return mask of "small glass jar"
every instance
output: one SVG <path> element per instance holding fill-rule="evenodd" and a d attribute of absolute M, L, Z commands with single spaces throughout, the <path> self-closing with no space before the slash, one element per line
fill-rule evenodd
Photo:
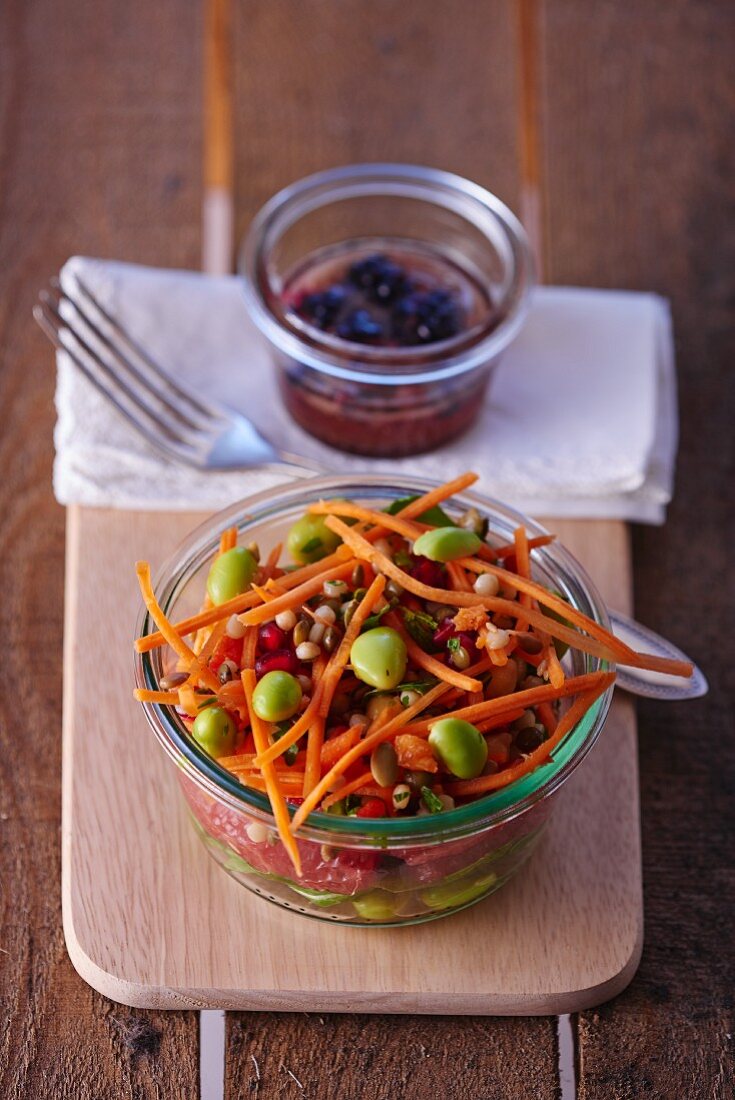
<path fill-rule="evenodd" d="M 512 784 L 477 800 L 439 814 L 370 819 L 313 812 L 297 833 L 303 876 L 298 879 L 278 834 L 267 796 L 242 784 L 197 745 L 173 707 L 144 703 L 147 720 L 170 760 L 194 827 L 214 859 L 236 880 L 256 894 L 284 908 L 322 920 L 373 926 L 413 924 L 452 914 L 493 893 L 518 872 L 532 852 L 564 783 L 593 745 L 605 721 L 612 693 L 609 687 L 555 749 L 552 760 Z M 255 540 L 265 554 L 284 539 L 289 528 L 311 502 L 341 497 L 378 509 L 399 497 L 427 491 L 436 483 L 402 476 L 358 475 L 305 478 L 252 496 L 207 521 L 189 537 L 160 572 L 155 585 L 159 602 L 170 619 L 178 620 L 197 611 L 222 531 L 235 525 L 241 544 Z M 557 542 L 534 551 L 534 576 L 604 626 L 610 626 L 604 604 L 582 567 Z M 531 537 L 543 533 L 543 528 L 516 512 L 475 492 L 464 492 L 446 506 L 451 513 L 477 507 L 501 542 L 512 541 L 514 528 L 523 523 Z M 177 659 L 168 649 L 136 654 L 136 686 L 156 690 Z M 564 658 L 567 673 L 574 676 L 608 667 L 602 662 L 579 651 L 569 651 Z M 139 636 L 154 629 L 144 608 L 136 628 Z"/>
<path fill-rule="evenodd" d="M 365 164 L 339 168 L 307 177 L 275 195 L 256 216 L 243 246 L 240 263 L 249 311 L 273 353 L 283 400 L 291 415 L 305 430 L 337 449 L 373 456 L 393 457 L 431 450 L 464 432 L 478 416 L 489 380 L 501 354 L 525 320 L 534 270 L 524 230 L 509 209 L 488 191 L 456 175 L 429 168 L 396 164 Z M 400 257 L 410 270 L 428 272 L 461 300 L 464 323 L 454 335 L 418 345 L 361 343 L 321 329 L 295 312 L 290 288 L 328 270 L 346 270 L 353 259 L 379 253 Z"/>

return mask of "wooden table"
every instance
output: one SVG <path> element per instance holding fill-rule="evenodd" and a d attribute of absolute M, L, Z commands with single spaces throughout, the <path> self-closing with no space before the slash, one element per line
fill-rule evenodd
<path fill-rule="evenodd" d="M 557 283 L 653 289 L 672 298 L 676 328 L 682 422 L 677 492 L 666 527 L 634 529 L 637 616 L 681 644 L 705 667 L 713 691 L 695 704 L 639 706 L 647 943 L 639 973 L 626 993 L 602 1008 L 573 1017 L 580 1098 L 724 1098 L 732 1095 L 733 729 L 733 422 L 733 143 L 735 12 L 717 0 L 639 1 L 530 0 L 519 7 L 508 0 L 299 0 L 238 0 L 219 43 L 233 48 L 234 188 L 237 233 L 275 188 L 321 166 L 370 158 L 428 162 L 471 176 L 532 217 L 537 199 L 546 280 Z M 19 1098 L 196 1097 L 199 1089 L 199 1016 L 126 1009 L 96 995 L 73 972 L 62 939 L 59 896 L 59 799 L 64 513 L 51 494 L 54 367 L 51 354 L 29 317 L 38 288 L 73 251 L 163 265 L 198 266 L 201 254 L 203 13 L 193 0 L 6 1 L 0 10 L 0 304 L 2 633 L 6 674 L 0 706 L 1 934 L 0 1095 Z M 555 1098 L 558 1094 L 557 1020 L 227 1014 L 226 1096 L 315 1098 Z M 227 155 L 212 171 L 228 178 Z"/>

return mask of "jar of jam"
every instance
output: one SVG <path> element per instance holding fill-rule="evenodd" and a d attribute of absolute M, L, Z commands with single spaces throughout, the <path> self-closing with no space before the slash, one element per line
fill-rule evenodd
<path fill-rule="evenodd" d="M 271 348 L 285 405 L 295 420 L 308 432 L 337 449 L 373 456 L 393 457 L 431 450 L 464 432 L 476 418 L 499 356 L 523 324 L 534 274 L 524 230 L 509 209 L 488 191 L 460 177 L 438 170 L 407 165 L 369 164 L 339 168 L 308 177 L 275 195 L 257 215 L 242 248 L 241 267 L 249 310 Z"/>

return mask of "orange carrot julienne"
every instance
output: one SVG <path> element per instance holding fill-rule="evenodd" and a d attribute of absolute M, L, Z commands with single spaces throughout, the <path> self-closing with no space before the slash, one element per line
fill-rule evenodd
<path fill-rule="evenodd" d="M 160 691 L 135 688 L 133 692 L 134 698 L 140 702 L 156 703 L 164 705 L 178 705 L 179 701 L 178 691 Z"/>
<path fill-rule="evenodd" d="M 494 559 L 499 559 L 503 560 L 514 555 L 516 550 L 514 543 L 494 547 L 484 544 L 478 551 L 478 556 L 485 560 Z M 550 533 L 548 534 L 534 537 L 528 540 L 528 546 L 529 550 L 543 547 L 556 541 L 557 535 Z"/>
<path fill-rule="evenodd" d="M 557 728 L 558 720 L 550 703 L 548 702 L 543 702 L 536 707 L 539 718 L 549 734 L 553 734 Z"/>
<path fill-rule="evenodd" d="M 186 636 L 205 626 L 210 625 L 234 614 L 238 614 L 257 605 L 261 600 L 255 592 L 249 590 L 222 604 L 173 624 L 175 630 L 181 635 Z M 334 553 L 315 563 L 310 563 L 279 578 L 278 582 L 284 590 L 289 591 L 311 578 L 345 561 L 344 547 L 340 547 Z M 136 639 L 135 648 L 137 652 L 147 652 L 166 643 L 160 631 Z"/>
<path fill-rule="evenodd" d="M 272 745 L 267 747 L 263 750 L 258 749 L 257 764 L 261 767 L 272 762 L 285 753 L 291 746 L 297 742 L 310 727 L 312 723 L 318 719 L 318 711 L 319 695 L 318 690 L 312 697 L 310 703 L 290 729 Z"/>
<path fill-rule="evenodd" d="M 176 630 L 166 617 L 154 595 L 151 580 L 149 563 L 140 560 L 136 565 L 136 571 L 142 596 L 149 613 L 165 640 L 178 656 L 191 668 L 197 659 L 192 649 L 185 643 Z M 215 676 L 207 669 L 203 669 L 199 677 L 205 685 L 215 690 L 219 685 Z"/>
<path fill-rule="evenodd" d="M 330 580 L 344 579 L 351 573 L 353 566 L 352 561 L 347 561 L 339 565 L 317 574 L 297 587 L 276 598 L 264 605 L 257 606 L 249 610 L 242 615 L 242 620 L 245 625 L 256 625 L 272 619 L 283 610 L 291 610 L 298 607 L 307 600 L 321 591 L 324 583 Z"/>
<path fill-rule="evenodd" d="M 530 561 L 527 535 L 524 527 L 520 525 L 514 530 L 514 537 L 516 564 L 516 573 L 527 580 L 531 580 L 530 569 Z M 522 608 L 531 606 L 531 596 L 522 590 L 519 594 L 519 603 Z M 526 627 L 526 621 L 522 614 L 517 617 L 516 627 L 517 631 L 524 631 Z"/>
<path fill-rule="evenodd" d="M 496 716 L 507 715 L 510 711 L 520 709 L 524 710 L 536 706 L 539 702 L 550 701 L 584 692 L 597 686 L 609 674 L 604 672 L 594 672 L 567 679 L 560 689 L 548 684 L 523 690 L 450 711 L 441 716 L 460 719 L 473 723 L 477 721 Z M 427 736 L 433 724 L 440 720 L 440 716 L 422 720 L 405 727 L 405 731 L 420 736 Z"/>
<path fill-rule="evenodd" d="M 386 583 L 384 575 L 377 575 L 357 607 L 338 647 L 330 658 L 322 680 L 322 689 L 320 693 L 319 715 L 325 718 L 328 713 L 336 687 L 350 656 L 351 647 L 357 638 L 364 623 L 382 595 Z"/>
<path fill-rule="evenodd" d="M 414 501 L 404 507 L 398 514 L 402 519 L 410 519 L 420 515 L 431 508 L 441 503 L 475 483 L 480 475 L 468 472 L 420 496 Z"/>
<path fill-rule="evenodd" d="M 459 563 L 475 572 L 496 572 L 505 577 L 510 577 L 510 583 L 518 588 L 527 585 L 540 602 L 552 608 L 559 604 L 567 619 L 576 622 L 586 633 L 558 622 L 533 609 L 527 609 L 525 616 L 532 625 L 575 648 L 605 661 L 687 677 L 691 674 L 692 665 L 688 662 L 638 653 L 632 650 L 604 628 L 571 606 L 564 603 L 537 585 L 477 559 L 461 559 Z M 339 534 L 358 558 L 368 560 L 410 592 L 425 599 L 455 606 L 473 606 L 477 605 L 515 617 L 518 610 L 517 602 L 505 599 L 435 588 L 424 584 L 402 570 L 389 558 L 335 517 L 329 515 L 325 521 L 329 528 Z"/>
<path fill-rule="evenodd" d="M 297 875 L 301 877 L 301 860 L 297 845 L 289 828 L 289 815 L 279 778 L 273 764 L 260 766 L 277 829 L 282 842 L 288 852 Z M 243 669 L 241 676 L 250 716 L 251 727 L 257 751 L 260 755 L 268 747 L 268 739 L 264 724 L 255 711 L 252 700 L 256 679 L 254 669 Z"/>
<path fill-rule="evenodd" d="M 385 622 L 398 632 L 405 643 L 409 658 L 417 665 L 429 674 L 446 683 L 459 688 L 464 691 L 473 692 L 482 690 L 482 682 L 449 667 L 423 650 L 409 635 L 399 615 L 395 612 L 389 612 L 385 617 Z"/>
<path fill-rule="evenodd" d="M 360 741 L 363 726 L 351 726 L 346 730 L 324 742 L 320 752 L 320 763 L 322 768 L 329 769 L 347 751 Z"/>
<path fill-rule="evenodd" d="M 451 583 L 453 589 L 457 591 L 473 592 L 473 585 L 469 582 L 463 569 L 457 562 L 449 562 L 447 565 L 447 570 Z"/>
<path fill-rule="evenodd" d="M 321 753 L 324 742 L 326 720 L 318 715 L 313 721 L 308 732 L 306 762 L 302 787 L 302 793 L 305 798 L 318 781 L 321 771 Z"/>
<path fill-rule="evenodd" d="M 329 795 L 323 799 L 321 805 L 323 810 L 326 810 L 349 795 L 354 793 L 373 780 L 372 774 L 369 770 Z"/>
<path fill-rule="evenodd" d="M 344 754 L 323 777 L 298 809 L 291 823 L 291 829 L 294 833 L 312 810 L 317 806 L 336 778 L 342 774 L 348 767 L 362 756 L 371 752 L 374 747 L 388 739 L 413 717 L 429 706 L 447 690 L 447 684 L 438 684 L 403 711 L 393 717 Z"/>
<path fill-rule="evenodd" d="M 553 735 L 520 763 L 506 770 L 494 774 L 447 784 L 448 794 L 459 796 L 479 795 L 506 786 L 534 770 L 549 759 L 551 753 L 576 724 L 580 721 L 593 703 L 614 681 L 615 677 L 614 673 L 600 673 L 601 678 L 597 685 L 580 695 L 559 722 Z"/>

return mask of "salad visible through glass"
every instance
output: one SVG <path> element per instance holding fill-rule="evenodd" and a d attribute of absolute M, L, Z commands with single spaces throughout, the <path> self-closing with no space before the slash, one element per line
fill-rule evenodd
<path fill-rule="evenodd" d="M 491 845 L 478 834 L 448 841 L 439 852 L 419 847 L 332 847 L 301 837 L 315 814 L 375 822 L 431 816 L 439 823 L 455 809 L 482 799 L 541 768 L 615 678 L 608 665 L 620 664 L 689 676 L 687 664 L 635 652 L 553 590 L 532 578 L 533 551 L 554 540 L 553 534 L 529 538 L 523 526 L 503 545 L 475 507 L 455 516 L 450 499 L 477 479 L 468 474 L 419 496 L 396 500 L 383 512 L 344 499 L 314 502 L 289 530 L 285 546 L 277 545 L 264 557 L 256 545 L 239 546 L 235 528 L 225 531 L 210 567 L 200 613 L 172 624 L 153 593 L 148 563 L 138 562 L 137 572 L 144 601 L 157 630 L 136 640 L 139 653 L 168 645 L 175 661 L 154 689 L 135 689 L 139 702 L 174 708 L 194 741 L 245 787 L 266 794 L 273 817 L 269 825 L 224 806 L 189 783 L 185 793 L 205 838 L 228 869 L 267 877 L 277 898 L 284 885 L 336 917 L 384 923 L 462 907 L 500 885 L 504 858 L 514 867 L 522 848 L 529 847 L 543 814 L 520 833 L 500 833 Z M 571 675 L 563 659 L 569 647 L 598 660 L 599 670 Z"/>

